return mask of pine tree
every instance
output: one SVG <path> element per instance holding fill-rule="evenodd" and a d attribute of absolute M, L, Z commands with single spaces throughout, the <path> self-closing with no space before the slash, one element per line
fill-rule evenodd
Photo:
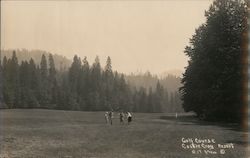
<path fill-rule="evenodd" d="M 88 96 L 89 90 L 90 89 L 89 84 L 91 84 L 90 79 L 89 81 L 90 73 L 90 69 L 89 64 L 87 60 L 87 57 L 84 57 L 83 62 L 81 73 L 80 87 L 81 91 L 79 104 L 80 104 L 80 109 L 83 110 L 88 110 L 90 109 L 89 104 L 89 100 Z"/>
<path fill-rule="evenodd" d="M 52 104 L 52 107 L 50 108 L 54 108 L 56 106 L 57 98 L 57 87 L 56 72 L 54 61 L 52 54 L 49 54 L 49 67 L 48 82 L 48 89 L 50 97 L 50 104 Z"/>
<path fill-rule="evenodd" d="M 40 106 L 38 99 L 39 97 L 39 86 L 40 88 L 39 81 L 39 76 L 38 72 L 39 73 L 36 67 L 34 60 L 32 58 L 29 60 L 28 67 L 28 78 L 29 78 L 28 80 L 30 81 L 29 85 L 29 89 L 31 96 L 29 102 L 29 106 L 33 108 L 36 108 Z"/>
<path fill-rule="evenodd" d="M 5 107 L 10 108 L 8 104 L 9 103 L 9 99 L 8 86 L 9 82 L 8 84 L 8 62 L 6 56 L 4 56 L 2 64 L 2 77 L 3 75 L 2 79 L 3 85 L 2 84 L 3 88 L 3 93 L 2 91 L 3 95 L 4 107 L 7 106 Z"/>
<path fill-rule="evenodd" d="M 19 101 L 20 97 L 19 94 L 20 94 L 18 85 L 19 83 L 18 59 L 17 59 L 15 50 L 14 52 L 13 50 L 12 58 L 7 60 L 6 56 L 5 58 L 4 56 L 3 63 L 3 77 L 4 75 L 3 83 L 4 81 L 3 90 L 3 95 L 5 102 L 8 106 L 8 108 L 15 108 L 19 106 Z"/>
<path fill-rule="evenodd" d="M 48 78 L 48 71 L 47 60 L 44 54 L 43 54 L 41 59 L 40 68 L 40 96 L 39 101 L 41 105 L 41 107 L 46 108 L 50 107 L 49 106 L 49 96 L 50 98 L 48 91 L 49 87 Z"/>
<path fill-rule="evenodd" d="M 80 57 L 79 58 L 76 54 L 73 59 L 73 62 L 70 68 L 69 69 L 68 77 L 69 81 L 70 94 L 69 95 L 69 104 L 73 110 L 79 110 L 80 108 L 79 104 L 80 96 L 79 96 L 81 89 L 80 83 L 81 77 L 81 73 L 82 65 Z"/>
<path fill-rule="evenodd" d="M 95 61 L 92 66 L 90 70 L 90 79 L 92 82 L 90 89 L 89 97 L 90 99 L 90 103 L 91 109 L 96 110 L 100 109 L 101 103 L 100 105 L 101 101 L 102 103 L 100 95 L 102 90 L 101 84 L 102 80 L 102 71 L 99 58 L 98 55 L 95 59 Z M 110 107 L 111 109 L 111 104 Z"/>
<path fill-rule="evenodd" d="M 118 104 L 118 98 L 113 96 L 117 95 L 115 94 L 117 91 L 115 93 L 114 86 L 114 78 L 112 68 L 111 62 L 111 58 L 108 56 L 106 63 L 105 70 L 104 68 L 103 81 L 104 81 L 103 85 L 103 89 L 104 89 L 103 93 L 105 96 L 105 106 L 110 108 L 113 109 L 117 108 Z M 116 74 L 116 80 L 118 83 L 118 74 Z M 117 85 L 118 87 L 118 84 Z"/>

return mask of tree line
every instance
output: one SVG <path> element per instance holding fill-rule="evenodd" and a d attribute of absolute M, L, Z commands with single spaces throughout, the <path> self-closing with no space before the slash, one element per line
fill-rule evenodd
<path fill-rule="evenodd" d="M 1 64 L 1 68 L 2 97 L 3 103 L 1 108 L 43 108 L 50 109 L 73 110 L 94 111 L 115 110 L 119 110 L 139 112 L 171 112 L 182 111 L 179 92 L 168 92 L 167 89 L 162 86 L 159 81 L 156 83 L 155 87 L 147 89 L 143 87 L 137 87 L 130 85 L 126 82 L 124 74 L 112 70 L 112 65 L 110 56 L 107 58 L 106 65 L 102 69 L 98 55 L 95 59 L 94 63 L 90 65 L 85 56 L 83 60 L 75 54 L 71 66 L 67 69 L 56 69 L 54 61 L 53 55 L 49 54 L 48 58 L 43 54 L 39 65 L 35 63 L 32 57 L 29 61 L 25 60 L 19 62 L 15 51 L 12 52 L 12 57 L 8 58 L 5 55 Z"/>
<path fill-rule="evenodd" d="M 125 76 L 126 81 L 131 85 L 136 87 L 137 88 L 143 87 L 147 89 L 147 91 L 150 87 L 153 88 L 153 92 L 155 90 L 157 82 L 159 81 L 162 86 L 170 92 L 176 93 L 175 92 L 176 90 L 177 92 L 180 86 L 181 88 L 181 80 L 180 76 L 176 76 L 171 74 L 160 75 L 162 76 L 160 78 L 159 75 L 156 75 L 152 74 L 148 71 L 144 73 L 143 72 L 135 73 L 133 73 L 126 75 Z"/>
<path fill-rule="evenodd" d="M 205 13 L 206 22 L 200 26 L 190 40 L 190 45 L 185 48 L 185 53 L 189 58 L 188 65 L 182 79 L 183 86 L 181 89 L 184 111 L 193 111 L 200 117 L 204 119 L 211 120 L 235 121 L 239 121 L 244 118 L 244 112 L 247 106 L 245 97 L 247 93 L 245 84 L 247 81 L 246 77 L 247 73 L 247 31 L 248 26 L 247 5 L 247 1 L 241 0 L 216 0 Z"/>

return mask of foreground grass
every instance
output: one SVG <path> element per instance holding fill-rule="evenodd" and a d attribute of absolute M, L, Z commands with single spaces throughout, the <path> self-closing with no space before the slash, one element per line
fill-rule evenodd
<path fill-rule="evenodd" d="M 160 157 L 171 158 L 186 158 L 205 157 L 209 158 L 213 157 L 238 158 L 242 158 L 246 157 L 246 143 L 245 133 L 231 128 L 207 124 L 183 117 L 177 118 L 164 114 L 134 114 L 135 118 L 131 125 L 119 125 L 118 114 L 116 114 L 113 126 L 105 124 L 104 112 L 87 112 L 67 111 L 45 110 L 16 110 L 4 110 L 0 111 L 0 158 L 5 157 L 22 157 L 26 158 L 31 157 L 54 157 L 99 158 L 156 158 Z M 226 150 L 225 155 L 195 155 L 191 154 L 190 150 L 186 150 L 181 147 L 183 137 L 188 138 L 207 138 L 214 139 L 219 143 L 234 143 L 234 149 Z"/>

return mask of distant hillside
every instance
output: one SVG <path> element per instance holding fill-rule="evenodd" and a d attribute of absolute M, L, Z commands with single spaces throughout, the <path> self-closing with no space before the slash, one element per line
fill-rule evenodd
<path fill-rule="evenodd" d="M 153 90 L 155 89 L 158 79 L 163 86 L 165 88 L 170 92 L 173 92 L 178 91 L 178 90 L 181 85 L 181 78 L 173 75 L 168 75 L 162 78 L 159 78 L 158 76 L 150 74 L 151 73 L 147 72 L 145 73 L 134 74 L 126 75 L 125 77 L 127 81 L 130 85 L 135 86 L 138 88 L 140 87 L 144 87 L 148 89 L 149 89 L 151 86 Z"/>
<path fill-rule="evenodd" d="M 22 49 L 18 49 L 17 51 L 16 49 L 16 53 L 18 60 L 19 58 L 19 62 L 26 60 L 30 60 L 32 57 L 33 59 L 38 66 L 40 63 L 42 54 L 46 54 L 45 55 L 48 59 L 48 55 L 51 53 L 45 51 L 39 50 L 32 50 Z M 53 56 L 56 68 L 56 69 L 60 70 L 61 69 L 66 69 L 71 65 L 72 61 L 63 56 L 55 54 L 52 54 Z M 1 50 L 2 55 L 1 58 L 3 59 L 5 55 L 7 58 L 11 58 L 13 51 L 14 50 Z"/>
<path fill-rule="evenodd" d="M 168 76 L 169 75 L 178 76 L 176 77 L 181 77 L 183 73 L 184 72 L 178 69 L 171 69 L 166 71 L 165 71 L 158 76 L 161 78 L 163 78 Z"/>

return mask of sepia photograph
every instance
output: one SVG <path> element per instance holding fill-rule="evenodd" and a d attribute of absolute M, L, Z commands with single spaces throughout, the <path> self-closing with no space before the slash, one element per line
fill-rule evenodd
<path fill-rule="evenodd" d="M 250 0 L 71 0 L 0 0 L 0 7 L 0 126 L 0 158 L 250 158 L 249 133 L 249 85 L 249 39 L 250 35 L 249 20 L 250 11 L 249 6 Z"/>

